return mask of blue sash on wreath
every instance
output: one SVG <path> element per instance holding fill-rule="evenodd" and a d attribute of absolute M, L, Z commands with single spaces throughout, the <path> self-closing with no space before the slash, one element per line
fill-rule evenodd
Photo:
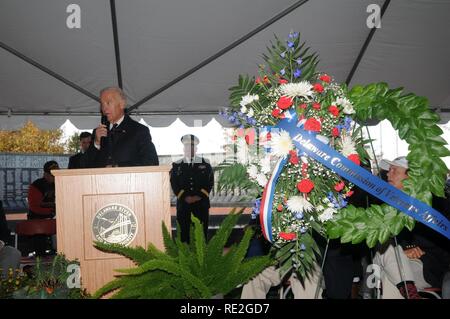
<path fill-rule="evenodd" d="M 450 240 L 450 223 L 442 214 L 425 203 L 410 196 L 404 192 L 387 183 L 363 168 L 357 165 L 332 148 L 320 141 L 316 137 L 316 133 L 303 130 L 298 123 L 297 115 L 289 113 L 287 118 L 280 121 L 274 128 L 287 131 L 297 149 L 305 153 L 350 182 L 386 203 L 445 236 Z M 262 210 L 270 211 L 277 178 L 286 161 L 279 161 L 265 190 L 262 201 Z M 271 214 L 261 214 L 261 223 L 267 239 L 272 242 L 271 221 Z"/>

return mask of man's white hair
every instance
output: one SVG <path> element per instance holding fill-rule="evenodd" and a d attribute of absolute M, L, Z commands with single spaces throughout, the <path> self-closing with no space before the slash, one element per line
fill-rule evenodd
<path fill-rule="evenodd" d="M 107 91 L 113 91 L 119 94 L 119 95 L 126 103 L 127 98 L 125 94 L 121 88 L 113 86 L 112 86 L 104 88 L 100 91 L 100 95 Z"/>

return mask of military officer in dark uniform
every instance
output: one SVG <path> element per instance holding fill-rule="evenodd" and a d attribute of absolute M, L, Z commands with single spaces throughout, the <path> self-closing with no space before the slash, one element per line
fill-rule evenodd
<path fill-rule="evenodd" d="M 184 242 L 189 242 L 191 219 L 191 213 L 202 222 L 205 236 L 207 238 L 210 202 L 209 198 L 209 194 L 213 187 L 214 183 L 214 177 L 211 165 L 202 157 L 195 156 L 199 139 L 191 134 L 182 136 L 181 140 L 184 146 L 184 158 L 174 163 L 171 172 L 171 183 L 172 189 L 177 198 L 177 221 L 180 225 L 181 239 Z"/>

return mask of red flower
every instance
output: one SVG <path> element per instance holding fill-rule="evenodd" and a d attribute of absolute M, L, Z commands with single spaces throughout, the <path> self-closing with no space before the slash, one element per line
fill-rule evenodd
<path fill-rule="evenodd" d="M 309 179 L 302 179 L 297 185 L 298 190 L 303 193 L 307 193 L 311 192 L 311 191 L 314 187 L 314 183 Z"/>
<path fill-rule="evenodd" d="M 257 84 L 261 83 L 261 78 L 259 77 L 257 77 L 255 81 L 256 85 Z"/>
<path fill-rule="evenodd" d="M 319 83 L 316 83 L 315 85 L 314 83 L 313 90 L 319 93 L 322 93 L 324 89 L 323 90 L 323 86 Z"/>
<path fill-rule="evenodd" d="M 263 83 L 265 84 L 269 84 L 270 82 L 268 78 L 268 76 L 264 76 L 263 79 Z"/>
<path fill-rule="evenodd" d="M 289 152 L 290 156 L 290 160 L 289 158 L 291 164 L 296 165 L 299 163 L 299 159 L 296 151 L 292 150 L 290 151 Z"/>
<path fill-rule="evenodd" d="M 279 117 L 281 112 L 283 112 L 278 108 L 274 108 L 271 114 L 272 114 L 273 117 Z"/>
<path fill-rule="evenodd" d="M 328 111 L 336 117 L 340 116 L 339 115 L 339 110 L 337 106 L 333 105 L 331 105 L 328 109 Z"/>
<path fill-rule="evenodd" d="M 331 79 L 332 78 L 328 75 L 324 74 L 325 75 L 322 75 L 319 79 L 324 82 L 329 83 L 330 83 Z"/>
<path fill-rule="evenodd" d="M 345 185 L 343 181 L 342 181 L 338 183 L 334 186 L 334 189 L 338 192 L 342 191 L 344 189 Z"/>
<path fill-rule="evenodd" d="M 307 119 L 304 125 L 304 129 L 309 131 L 320 132 L 321 130 L 321 123 L 314 118 L 310 118 L 308 119 Z"/>
<path fill-rule="evenodd" d="M 332 132 L 331 132 L 333 137 L 338 137 L 339 135 L 339 129 L 336 127 L 335 126 L 332 130 Z"/>
<path fill-rule="evenodd" d="M 253 145 L 254 143 L 255 138 L 254 133 L 254 131 L 252 135 L 252 132 L 249 132 L 249 133 L 245 135 L 245 140 L 248 146 L 249 145 Z"/>
<path fill-rule="evenodd" d="M 349 191 L 344 195 L 347 197 L 349 197 L 353 195 L 354 191 L 351 190 Z"/>
<path fill-rule="evenodd" d="M 292 98 L 285 96 L 281 96 L 277 103 L 277 105 L 280 109 L 284 110 L 290 107 L 293 103 L 293 102 Z"/>
<path fill-rule="evenodd" d="M 277 209 L 278 212 L 281 212 L 283 210 L 283 206 L 280 202 L 280 204 L 278 204 Z"/>
<path fill-rule="evenodd" d="M 321 107 L 320 103 L 316 103 L 318 102 L 314 103 L 313 103 L 312 107 L 317 110 L 319 110 Z"/>
<path fill-rule="evenodd" d="M 268 141 L 272 140 L 271 139 L 271 134 L 269 131 L 266 135 L 267 142 Z"/>
<path fill-rule="evenodd" d="M 353 162 L 358 165 L 360 165 L 361 162 L 360 161 L 359 155 L 357 154 L 350 154 L 347 158 Z"/>
<path fill-rule="evenodd" d="M 289 241 L 296 239 L 297 236 L 296 233 L 290 233 L 280 232 L 279 235 L 282 239 Z"/>
<path fill-rule="evenodd" d="M 304 104 L 299 105 L 300 108 L 305 109 L 307 108 L 307 104 L 303 103 Z"/>
<path fill-rule="evenodd" d="M 286 79 L 280 78 L 278 82 L 280 83 L 278 84 L 287 84 L 288 82 Z"/>

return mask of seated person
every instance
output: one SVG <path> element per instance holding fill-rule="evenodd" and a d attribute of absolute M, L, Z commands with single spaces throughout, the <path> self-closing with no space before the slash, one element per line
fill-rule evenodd
<path fill-rule="evenodd" d="M 450 263 L 450 256 L 448 248 L 448 240 L 432 229 L 426 226 L 418 222 L 412 232 L 406 229 L 402 231 L 399 237 L 401 247 L 400 250 L 405 252 L 400 254 L 403 266 L 408 277 L 413 277 L 405 280 L 413 280 L 418 289 L 422 289 L 430 287 L 441 287 L 444 275 Z M 408 162 L 405 157 L 400 157 L 392 161 L 383 161 L 389 165 L 388 178 L 389 183 L 399 189 L 403 189 L 403 180 L 408 177 Z M 433 196 L 433 207 L 445 215 L 448 215 L 448 199 L 441 199 Z M 409 285 L 407 291 L 415 295 L 414 289 Z M 393 253 L 391 259 L 395 258 Z"/>
<path fill-rule="evenodd" d="M 55 215 L 55 192 L 54 177 L 51 173 L 51 170 L 55 169 L 59 169 L 59 164 L 55 161 L 47 161 L 44 166 L 44 172 L 43 177 L 36 180 L 30 185 L 28 193 L 28 202 L 29 206 L 28 219 L 34 219 L 53 218 Z"/>
<path fill-rule="evenodd" d="M 14 270 L 19 268 L 21 253 L 16 249 L 10 245 L 12 240 L 10 232 L 8 228 L 5 213 L 3 209 L 2 203 L 0 200 L 0 278 L 6 278 L 10 268 Z"/>

